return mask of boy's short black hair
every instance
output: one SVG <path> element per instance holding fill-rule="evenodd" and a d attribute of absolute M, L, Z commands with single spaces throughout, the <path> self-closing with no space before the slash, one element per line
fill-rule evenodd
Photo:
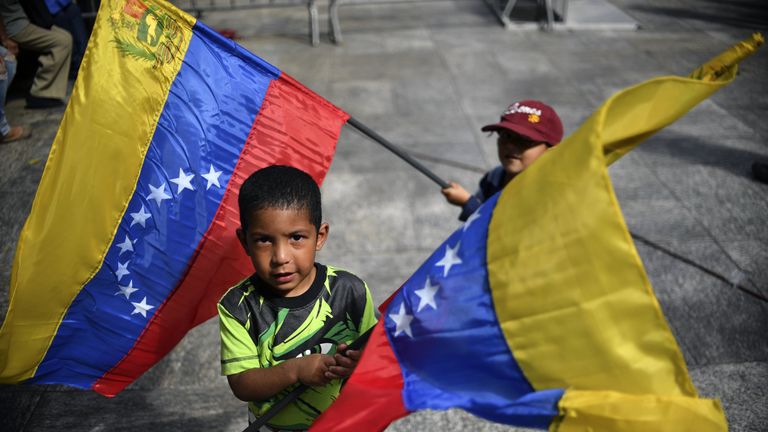
<path fill-rule="evenodd" d="M 307 210 L 310 222 L 319 230 L 322 221 L 321 198 L 320 190 L 313 178 L 306 173 L 296 168 L 287 166 L 274 165 L 257 170 L 247 178 L 240 188 L 238 199 L 241 226 L 243 230 L 247 230 L 250 220 L 250 215 L 255 211 L 269 208 Z"/>

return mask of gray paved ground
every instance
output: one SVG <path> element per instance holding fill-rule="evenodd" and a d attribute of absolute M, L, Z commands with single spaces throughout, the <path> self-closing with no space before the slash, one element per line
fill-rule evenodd
<path fill-rule="evenodd" d="M 473 186 L 482 170 L 494 165 L 494 142 L 478 131 L 512 100 L 535 97 L 555 105 L 571 132 L 612 92 L 657 75 L 686 73 L 754 29 L 768 32 L 768 8 L 759 0 L 610 0 L 612 4 L 639 23 L 639 31 L 561 30 L 548 34 L 522 27 L 504 31 L 482 2 L 457 0 L 404 5 L 348 6 L 340 11 L 346 43 L 337 47 L 325 40 L 317 49 L 307 45 L 306 13 L 299 9 L 207 14 L 203 19 L 212 26 L 234 28 L 244 37 L 240 43 L 308 85 L 389 139 L 417 153 L 432 157 L 424 163 L 445 177 Z M 610 171 L 629 229 L 768 296 L 768 186 L 751 180 L 748 167 L 755 160 L 768 158 L 768 47 L 744 63 L 738 80 L 614 165 Z M 351 269 L 367 279 L 378 302 L 396 289 L 457 224 L 455 209 L 446 205 L 434 184 L 352 130 L 345 130 L 323 191 L 331 238 L 319 259 Z M 56 386 L 0 387 L 0 429 L 12 431 L 242 430 L 246 408 L 231 395 L 224 379 L 218 376 L 218 339 L 215 321 L 198 327 L 163 361 L 115 399 Z M 701 395 L 721 399 L 733 431 L 767 431 L 768 425 L 768 306 L 699 270 L 642 243 L 637 247 Z M 0 147 L 0 312 L 7 308 L 7 287 L 15 242 L 40 177 L 62 111 L 32 112 L 18 100 L 8 103 L 9 118 L 34 126 L 34 138 Z M 514 430 L 475 419 L 459 411 L 418 413 L 396 423 L 390 430 Z"/>

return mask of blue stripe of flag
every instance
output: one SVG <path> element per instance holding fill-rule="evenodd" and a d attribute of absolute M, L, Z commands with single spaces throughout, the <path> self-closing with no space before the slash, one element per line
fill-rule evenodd
<path fill-rule="evenodd" d="M 536 392 L 526 378 L 510 350 L 496 317 L 488 279 L 486 260 L 488 228 L 492 213 L 498 199 L 497 195 L 485 203 L 465 225 L 450 236 L 409 279 L 389 305 L 384 318 L 388 336 L 403 371 L 404 382 L 403 399 L 407 410 L 462 408 L 476 415 L 493 421 L 530 427 L 546 428 L 557 413 L 557 403 L 564 392 L 559 389 Z M 397 319 L 405 313 L 405 317 L 398 329 Z M 411 318 L 409 330 L 404 324 Z M 433 300 L 430 291 L 435 292 Z"/>

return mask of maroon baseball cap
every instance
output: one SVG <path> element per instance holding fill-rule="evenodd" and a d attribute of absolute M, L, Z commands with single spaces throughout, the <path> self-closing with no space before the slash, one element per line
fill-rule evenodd
<path fill-rule="evenodd" d="M 497 131 L 505 129 L 523 136 L 533 141 L 546 143 L 552 146 L 556 145 L 561 141 L 563 134 L 563 126 L 559 117 L 553 108 L 539 101 L 533 100 L 523 100 L 510 105 L 502 115 L 498 123 L 483 126 L 482 131 Z"/>

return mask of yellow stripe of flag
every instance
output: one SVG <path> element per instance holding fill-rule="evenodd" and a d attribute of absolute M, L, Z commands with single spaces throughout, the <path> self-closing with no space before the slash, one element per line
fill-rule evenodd
<path fill-rule="evenodd" d="M 701 78 L 659 77 L 619 92 L 607 100 L 577 131 L 531 166 L 502 192 L 489 228 L 488 255 L 489 278 L 498 317 L 512 352 L 534 389 L 567 388 L 560 405 L 564 421 L 553 423 L 552 430 L 678 431 L 681 425 L 696 424 L 699 431 L 728 429 L 721 408 L 717 402 L 698 399 L 678 346 L 666 323 L 623 219 L 606 167 L 653 133 L 670 124 L 707 97 L 733 80 L 737 61 L 754 51 L 762 38 L 758 35 L 717 57 L 718 66 L 706 65 L 699 69 L 716 73 L 698 73 Z"/>

